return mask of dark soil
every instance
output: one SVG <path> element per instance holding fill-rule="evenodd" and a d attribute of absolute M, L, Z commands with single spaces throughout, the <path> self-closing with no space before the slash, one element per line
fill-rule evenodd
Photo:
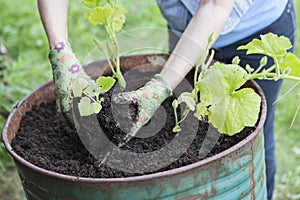
<path fill-rule="evenodd" d="M 101 161 L 94 158 L 86 149 L 82 143 L 77 133 L 75 128 L 71 128 L 61 119 L 56 112 L 55 102 L 41 104 L 33 108 L 32 111 L 27 113 L 22 120 L 18 133 L 12 142 L 12 146 L 16 153 L 31 163 L 45 169 L 63 174 L 81 177 L 104 178 L 123 177 L 143 175 L 140 173 L 130 173 L 111 168 L 101 163 Z M 249 135 L 255 128 L 245 128 L 241 133 L 231 136 L 221 135 L 217 134 L 217 142 L 208 154 L 203 156 L 200 151 L 202 143 L 209 128 L 209 124 L 205 122 L 200 122 L 196 136 L 184 154 L 179 157 L 175 162 L 154 172 L 163 171 L 180 167 L 194 163 L 203 159 L 217 154 L 231 147 Z M 173 109 L 171 105 L 172 101 L 172 97 L 166 100 L 163 105 L 167 113 L 167 122 L 161 130 L 153 136 L 146 138 L 134 138 L 121 148 L 125 150 L 140 153 L 150 152 L 161 148 L 166 145 L 174 139 L 175 135 L 172 131 L 174 123 Z M 111 93 L 104 94 L 105 100 L 102 110 L 98 116 L 102 129 L 106 132 L 107 137 L 115 144 L 121 142 L 125 135 L 116 124 L 113 118 L 110 107 L 110 99 Z M 216 140 L 213 136 L 207 141 L 212 141 Z M 144 163 L 133 163 L 141 165 Z M 209 146 L 209 142 L 205 144 Z M 129 115 L 134 116 L 132 113 Z"/>
<path fill-rule="evenodd" d="M 175 146 L 159 159 L 151 159 L 151 165 L 158 166 L 163 160 L 167 160 L 174 155 L 174 152 L 180 152 L 176 160 L 154 170 L 145 172 L 129 172 L 115 167 L 111 167 L 103 160 L 97 160 L 86 148 L 75 128 L 71 128 L 61 117 L 56 111 L 56 107 L 55 102 L 46 103 L 33 107 L 32 111 L 26 113 L 21 122 L 20 127 L 16 136 L 12 142 L 12 146 L 16 153 L 31 163 L 45 169 L 59 173 L 78 177 L 107 178 L 136 176 L 173 169 L 188 165 L 217 154 L 233 146 L 248 136 L 254 129 L 253 127 L 249 128 L 245 128 L 242 132 L 233 136 L 227 136 L 213 131 L 207 122 L 201 122 L 194 124 L 191 119 L 185 121 L 183 125 L 185 130 L 178 134 L 186 134 L 192 136 L 182 137 L 173 133 L 172 130 L 175 124 L 173 109 L 171 105 L 175 97 L 171 96 L 162 103 L 166 116 L 159 116 L 163 114 L 158 112 L 154 115 L 148 124 L 143 127 L 136 137 L 134 137 L 127 143 L 121 147 L 122 151 L 131 152 L 143 156 L 148 153 L 157 152 L 165 147 L 169 147 L 171 143 Z M 130 121 L 134 121 L 137 116 L 136 108 L 136 104 L 120 107 L 113 109 L 111 103 L 112 90 L 107 93 L 103 94 L 105 100 L 102 104 L 102 110 L 97 116 L 98 122 L 102 129 L 106 137 L 116 146 L 124 142 L 125 133 L 122 128 L 130 127 Z M 143 72 L 143 76 L 139 72 L 135 72 L 128 76 L 128 85 L 135 89 L 143 85 L 147 81 L 140 77 L 153 77 L 153 72 Z M 130 156 L 127 161 L 123 159 L 121 166 L 127 165 L 143 167 L 147 168 L 147 163 L 143 160 L 136 159 L 133 163 Z M 113 154 L 116 161 L 120 158 L 118 154 Z M 191 77 L 187 77 L 188 80 L 192 80 L 193 74 L 191 71 Z M 151 135 L 147 135 L 147 127 L 149 128 Z M 186 143 L 189 146 L 184 146 L 183 152 L 181 146 Z M 138 137 L 144 134 L 148 137 Z M 98 147 L 98 140 L 94 141 Z M 164 117 L 165 122 L 161 122 Z M 114 118 L 118 119 L 117 123 Z"/>

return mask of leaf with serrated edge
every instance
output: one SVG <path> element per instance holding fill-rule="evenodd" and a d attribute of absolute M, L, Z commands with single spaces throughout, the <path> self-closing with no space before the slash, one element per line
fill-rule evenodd
<path fill-rule="evenodd" d="M 128 12 L 127 11 L 121 4 L 118 4 L 115 8 L 114 12 L 113 23 L 113 27 L 115 31 L 120 31 L 122 28 L 126 20 L 126 16 L 124 15 Z"/>
<path fill-rule="evenodd" d="M 300 74 L 300 59 L 298 57 L 291 53 L 288 53 L 283 60 L 284 61 L 281 61 L 279 65 L 280 65 L 281 72 L 282 70 L 283 72 L 286 68 L 290 68 L 291 70 L 292 71 L 288 74 L 292 76 L 298 76 L 299 78 Z"/>
<path fill-rule="evenodd" d="M 203 104 L 197 105 L 198 113 L 195 117 L 199 118 L 206 113 L 205 108 L 207 108 L 208 116 L 208 120 L 222 133 L 232 135 L 236 133 L 245 126 L 250 126 L 256 123 L 260 107 L 260 97 L 252 89 L 248 88 L 238 90 L 247 80 L 248 75 L 245 70 L 237 65 L 224 65 L 218 64 L 210 68 L 204 78 L 199 82 L 200 92 L 200 99 Z"/>
<path fill-rule="evenodd" d="M 96 25 L 98 24 L 102 25 L 110 25 L 113 15 L 113 7 L 112 9 L 110 5 L 106 5 L 103 7 L 94 7 L 90 12 L 87 16 L 86 14 L 87 19 L 93 24 Z"/>
<path fill-rule="evenodd" d="M 280 58 L 286 55 L 288 48 L 289 50 L 292 46 L 292 45 L 290 41 L 287 37 L 283 36 L 278 37 L 277 35 L 272 33 L 267 33 L 269 34 L 261 35 L 261 40 L 255 39 L 250 42 L 246 45 L 238 47 L 238 50 L 247 50 L 247 54 L 262 54 L 272 56 Z"/>
<path fill-rule="evenodd" d="M 102 3 L 102 0 L 82 0 L 81 3 L 86 6 L 90 8 L 92 8 L 98 6 Z"/>
<path fill-rule="evenodd" d="M 251 88 L 245 88 L 240 90 L 239 90 L 233 94 L 225 97 L 220 101 L 208 109 L 209 111 L 208 117 L 210 122 L 221 132 L 229 135 L 233 135 L 239 132 L 246 126 L 253 127 L 257 121 L 260 109 L 260 105 L 261 99 L 259 95 Z"/>

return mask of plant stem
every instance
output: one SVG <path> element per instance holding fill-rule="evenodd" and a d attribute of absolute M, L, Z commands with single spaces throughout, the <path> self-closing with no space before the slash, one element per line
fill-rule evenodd
<path fill-rule="evenodd" d="M 94 38 L 94 42 L 95 42 L 100 51 L 102 51 L 107 59 L 109 66 L 110 67 L 113 74 L 114 75 L 116 76 L 116 71 L 115 71 L 113 66 L 109 58 L 109 56 L 99 42 Z"/>
<path fill-rule="evenodd" d="M 276 70 L 277 78 L 279 78 L 281 74 L 280 71 L 280 67 L 279 62 L 277 58 L 273 57 L 274 62 L 276 67 Z"/>
<path fill-rule="evenodd" d="M 255 79 L 264 78 L 266 77 L 271 79 L 276 80 L 277 76 L 278 76 L 277 73 L 277 72 L 273 73 L 262 73 L 254 74 L 249 77 L 249 80 Z M 291 76 L 287 75 L 285 75 L 280 78 L 290 80 L 296 81 L 300 81 L 300 77 Z"/>
<path fill-rule="evenodd" d="M 197 103 L 198 101 L 198 96 L 197 93 L 198 95 L 198 90 L 196 89 L 197 87 L 196 88 L 198 74 L 198 70 L 199 66 L 197 67 L 196 65 L 194 76 L 194 91 L 193 89 L 194 93 L 194 97 Z"/>
<path fill-rule="evenodd" d="M 119 48 L 118 43 L 114 34 L 113 38 L 113 42 L 116 48 L 115 51 L 116 49 L 116 56 L 115 60 L 116 68 L 117 76 L 119 83 L 120 87 L 123 91 L 124 88 L 125 90 L 126 84 L 125 80 L 120 69 L 120 63 Z"/>
<path fill-rule="evenodd" d="M 178 124 L 178 118 L 177 111 L 177 107 L 173 107 L 174 114 L 175 120 L 175 126 L 179 125 Z"/>
<path fill-rule="evenodd" d="M 93 98 L 89 96 L 86 92 L 82 91 L 82 93 L 86 95 L 88 98 L 96 103 L 100 103 L 98 102 Z"/>
<path fill-rule="evenodd" d="M 179 124 L 185 120 L 188 115 L 190 111 L 191 110 L 187 108 L 188 110 L 184 116 L 183 117 L 178 123 Z"/>
<path fill-rule="evenodd" d="M 252 75 L 255 74 L 260 73 L 258 72 L 262 70 L 261 69 L 265 66 L 264 65 L 260 65 L 252 74 Z M 274 67 L 275 69 L 275 66 Z M 272 70 L 273 70 L 273 69 L 272 68 Z"/>
<path fill-rule="evenodd" d="M 114 47 L 115 53 L 114 63 L 116 68 L 116 73 L 115 75 L 118 80 L 121 91 L 122 90 L 126 87 L 126 83 L 124 78 L 121 72 L 120 67 L 120 63 L 119 48 L 117 40 L 115 35 L 115 31 L 110 26 L 106 26 L 107 33 L 109 34 L 111 40 Z"/>

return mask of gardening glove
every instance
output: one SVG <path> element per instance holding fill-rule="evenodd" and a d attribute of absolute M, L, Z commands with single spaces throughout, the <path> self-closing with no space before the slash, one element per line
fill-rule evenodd
<path fill-rule="evenodd" d="M 54 82 L 54 89 L 56 96 L 56 100 L 58 112 L 62 113 L 69 123 L 70 121 L 70 110 L 72 106 L 72 84 L 75 79 L 79 78 L 83 78 L 87 80 L 90 84 L 94 84 L 94 82 L 86 73 L 80 64 L 79 61 L 74 54 L 69 43 L 65 41 L 57 42 L 54 47 L 50 50 L 49 55 L 49 59 L 52 65 L 53 78 Z"/>
<path fill-rule="evenodd" d="M 119 104 L 138 104 L 138 111 L 137 116 L 132 125 L 130 129 L 129 134 L 128 132 L 123 141 L 127 142 L 133 137 L 134 137 L 141 127 L 145 125 L 148 122 L 155 112 L 160 106 L 163 101 L 168 97 L 172 95 L 172 90 L 167 83 L 160 74 L 156 74 L 151 80 L 142 87 L 137 90 L 128 92 L 120 93 L 117 94 L 112 97 L 112 102 Z"/>

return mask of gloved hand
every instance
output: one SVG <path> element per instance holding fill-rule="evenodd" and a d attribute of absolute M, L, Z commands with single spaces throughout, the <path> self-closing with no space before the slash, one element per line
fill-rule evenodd
<path fill-rule="evenodd" d="M 56 96 L 56 100 L 58 112 L 63 113 L 66 118 L 69 122 L 70 119 L 70 111 L 72 104 L 72 84 L 74 80 L 80 77 L 86 79 L 90 84 L 94 84 L 94 82 L 86 73 L 80 64 L 79 61 L 74 54 L 69 43 L 64 41 L 56 43 L 54 47 L 50 50 L 49 55 L 49 59 L 52 65 L 53 78 L 54 82 L 54 88 Z"/>
<path fill-rule="evenodd" d="M 137 90 L 128 92 L 118 93 L 112 97 L 112 101 L 118 104 L 123 104 L 138 103 L 138 112 L 136 121 L 134 121 L 132 126 L 124 139 L 126 143 L 133 137 L 134 137 L 141 127 L 145 125 L 148 122 L 155 112 L 160 106 L 163 101 L 168 97 L 172 95 L 172 89 L 168 85 L 166 81 L 164 80 L 162 75 L 156 74 L 151 80 L 142 87 Z"/>

